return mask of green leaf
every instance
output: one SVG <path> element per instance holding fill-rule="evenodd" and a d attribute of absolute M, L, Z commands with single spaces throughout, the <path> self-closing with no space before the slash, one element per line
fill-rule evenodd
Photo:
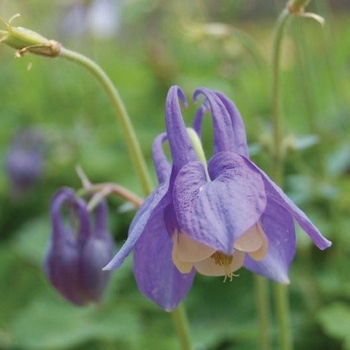
<path fill-rule="evenodd" d="M 13 342 L 15 347 L 37 350 L 43 349 L 47 350 L 52 349 L 67 349 L 93 340 L 103 342 L 121 341 L 127 349 L 133 349 L 135 344 L 139 330 L 138 319 L 135 313 L 121 304 L 116 307 L 106 306 L 103 309 L 93 305 L 83 308 L 79 308 L 71 305 L 63 300 L 58 298 L 44 296 L 46 297 L 36 299 L 26 308 L 17 314 L 13 326 Z"/>
<path fill-rule="evenodd" d="M 318 314 L 318 318 L 323 328 L 328 335 L 339 340 L 344 342 L 344 350 L 350 350 L 350 305 L 343 303 L 339 302 L 335 302 L 328 306 L 323 308 Z"/>

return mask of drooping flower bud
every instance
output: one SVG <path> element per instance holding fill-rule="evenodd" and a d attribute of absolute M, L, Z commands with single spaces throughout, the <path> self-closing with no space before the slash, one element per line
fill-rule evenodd
<path fill-rule="evenodd" d="M 100 203 L 96 210 L 94 224 L 91 226 L 89 215 L 86 204 L 82 199 L 76 197 L 73 190 L 66 188 L 61 188 L 52 199 L 51 208 L 52 234 L 44 264 L 45 273 L 50 281 L 60 294 L 75 305 L 82 306 L 92 302 L 99 302 L 102 298 L 111 274 L 107 271 L 102 271 L 102 267 L 110 260 L 113 255 L 114 247 L 112 239 L 106 228 L 106 222 L 107 208 L 106 203 Z M 65 222 L 62 213 L 64 205 L 67 209 L 69 222 Z"/>

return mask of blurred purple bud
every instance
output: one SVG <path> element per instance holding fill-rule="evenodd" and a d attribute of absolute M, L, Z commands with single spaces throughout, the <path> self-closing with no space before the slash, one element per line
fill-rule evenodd
<path fill-rule="evenodd" d="M 111 236 L 106 227 L 107 213 L 107 206 L 105 202 L 99 204 L 94 214 L 94 222 L 91 226 L 89 215 L 86 204 L 83 200 L 77 197 L 72 189 L 66 188 L 62 188 L 56 192 L 52 200 L 51 209 L 52 234 L 50 240 L 48 249 L 44 263 L 44 270 L 47 277 L 60 294 L 75 305 L 82 306 L 92 302 L 99 302 L 102 298 L 111 274 L 107 271 L 102 271 L 102 267 L 110 260 L 114 252 L 114 245 Z M 65 205 L 69 215 L 69 223 L 66 223 L 62 216 L 62 210 Z"/>
<path fill-rule="evenodd" d="M 44 144 L 43 138 L 39 131 L 34 129 L 29 129 L 18 132 L 15 136 L 6 157 L 5 169 L 10 181 L 13 193 L 17 196 L 20 196 L 36 183 L 40 178 L 44 169 L 43 144 Z"/>
<path fill-rule="evenodd" d="M 93 36 L 99 39 L 106 39 L 114 36 L 119 29 L 120 21 L 120 16 L 119 1 L 103 0 L 95 0 L 91 5 L 88 10 L 87 15 L 87 19 L 90 30 Z"/>

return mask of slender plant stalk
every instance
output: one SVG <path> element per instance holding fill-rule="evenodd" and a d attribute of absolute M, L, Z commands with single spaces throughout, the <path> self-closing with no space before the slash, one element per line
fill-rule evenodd
<path fill-rule="evenodd" d="M 270 333 L 270 314 L 269 291 L 269 284 L 268 280 L 260 276 L 255 275 L 255 288 L 257 304 L 258 311 L 259 327 L 259 350 L 271 350 Z"/>
<path fill-rule="evenodd" d="M 285 8 L 280 15 L 276 26 L 273 46 L 272 67 L 272 111 L 273 133 L 272 173 L 272 177 L 277 184 L 282 185 L 283 177 L 283 160 L 282 137 L 282 130 L 280 110 L 280 62 L 282 41 L 286 25 L 291 16 L 290 12 Z M 277 319 L 279 328 L 279 350 L 293 350 L 293 343 L 291 334 L 289 304 L 287 288 L 283 285 L 274 283 L 275 303 L 277 315 Z"/>
<path fill-rule="evenodd" d="M 109 97 L 116 115 L 121 124 L 123 133 L 124 133 L 129 150 L 132 159 L 145 195 L 149 195 L 152 191 L 153 187 L 139 143 L 125 107 L 117 90 L 105 72 L 93 61 L 85 56 L 70 50 L 61 47 L 60 56 L 76 63 L 90 71 L 101 84 Z M 181 345 L 182 350 L 190 350 L 191 346 L 188 323 L 184 306 L 180 305 L 178 308 L 171 312 L 172 319 Z M 108 190 L 114 190 L 117 188 L 112 188 L 109 186 Z"/>
<path fill-rule="evenodd" d="M 272 165 L 272 177 L 277 184 L 281 185 L 283 180 L 282 176 L 283 166 L 282 162 L 283 158 L 282 151 L 282 130 L 280 110 L 280 69 L 281 47 L 285 27 L 291 16 L 288 10 L 284 9 L 280 15 L 276 26 L 273 46 L 272 67 L 272 111 L 273 133 L 273 142 Z"/>
<path fill-rule="evenodd" d="M 152 191 L 153 187 L 139 143 L 123 102 L 117 90 L 105 72 L 95 62 L 83 55 L 67 49 L 63 47 L 61 47 L 59 56 L 76 63 L 90 71 L 101 84 L 109 97 L 116 115 L 121 125 L 124 136 L 125 136 L 131 158 L 136 169 L 137 174 L 144 192 L 147 196 Z"/>
<path fill-rule="evenodd" d="M 180 340 L 181 348 L 183 350 L 190 350 L 192 349 L 188 323 L 186 312 L 183 304 L 180 304 L 176 309 L 171 312 L 172 319 L 174 324 L 177 331 L 179 342 Z"/>

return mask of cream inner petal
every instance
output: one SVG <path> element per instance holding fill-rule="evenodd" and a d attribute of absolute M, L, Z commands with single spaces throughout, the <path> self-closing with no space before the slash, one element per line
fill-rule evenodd
<path fill-rule="evenodd" d="M 181 232 L 176 232 L 173 236 L 174 248 L 177 259 L 187 262 L 192 262 L 201 261 L 207 258 L 212 255 L 216 250 L 204 244 L 198 242 L 193 239 L 188 235 L 180 231 Z"/>
<path fill-rule="evenodd" d="M 261 232 L 262 232 L 262 229 L 261 229 L 259 224 L 256 224 L 250 228 L 245 232 L 244 232 L 242 236 L 237 239 L 234 244 L 234 248 L 241 251 L 248 252 L 254 252 L 260 249 L 263 245 L 264 241 L 264 237 Z M 266 236 L 265 239 L 266 241 Z"/>
<path fill-rule="evenodd" d="M 223 255 L 223 256 L 228 258 L 232 258 L 232 261 L 228 264 L 219 264 L 212 256 L 204 260 L 199 262 L 195 262 L 194 265 L 197 271 L 202 274 L 208 276 L 225 276 L 230 278 L 234 272 L 243 266 L 245 253 L 240 251 L 235 251 L 233 255 L 229 256 Z M 221 252 L 217 254 L 222 254 Z"/>
<path fill-rule="evenodd" d="M 268 246 L 268 241 L 266 236 L 260 225 L 258 225 L 258 228 L 262 238 L 263 242 L 262 246 L 256 251 L 252 252 L 248 252 L 248 253 L 254 260 L 259 261 L 263 260 L 265 257 L 267 252 Z"/>
<path fill-rule="evenodd" d="M 193 267 L 193 263 L 187 262 L 186 262 L 179 260 L 176 254 L 175 252 L 174 254 L 174 250 L 173 248 L 172 260 L 174 264 L 179 271 L 184 274 L 190 273 Z"/>

